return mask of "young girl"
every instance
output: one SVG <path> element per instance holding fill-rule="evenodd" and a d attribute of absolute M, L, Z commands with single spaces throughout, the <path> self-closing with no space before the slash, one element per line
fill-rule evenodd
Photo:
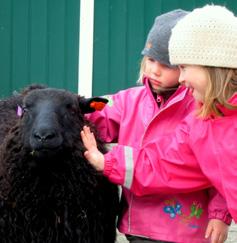
<path fill-rule="evenodd" d="M 173 66 L 169 63 L 168 48 L 168 41 L 173 27 L 187 12 L 180 10 L 176 10 L 157 17 L 148 35 L 145 47 L 142 53 L 144 56 L 141 66 L 141 75 L 140 82 L 145 85 L 122 91 L 109 97 L 109 104 L 100 112 L 91 113 L 89 119 L 96 124 L 104 140 L 108 142 L 117 142 L 123 145 L 137 147 L 154 141 L 157 137 L 174 132 L 175 128 L 184 117 L 193 109 L 194 101 L 185 87 L 178 87 L 179 70 L 177 66 Z M 195 242 L 200 243 L 205 242 L 209 242 L 205 237 L 205 231 L 207 227 L 206 236 L 212 238 L 211 243 L 223 243 L 227 235 L 227 226 L 230 222 L 230 218 L 224 201 L 217 193 L 212 190 L 203 190 L 191 193 L 164 195 L 159 194 L 150 196 L 138 197 L 129 190 L 123 187 L 122 199 L 123 201 L 123 208 L 120 217 L 118 227 L 121 232 L 127 235 L 127 239 L 132 243 L 151 242 Z M 132 178 L 132 174 L 127 174 L 124 179 L 125 185 L 130 185 Z M 125 148 L 124 153 L 129 158 L 130 151 Z M 117 171 L 118 175 L 114 174 L 114 182 L 122 172 Z"/>
<path fill-rule="evenodd" d="M 111 181 L 125 186 L 138 195 L 157 193 L 185 192 L 199 190 L 213 184 L 226 199 L 229 210 L 233 218 L 237 220 L 237 136 L 237 18 L 228 10 L 224 7 L 212 5 L 196 9 L 179 21 L 173 30 L 169 45 L 171 63 L 180 65 L 181 74 L 179 81 L 188 87 L 197 102 L 197 110 L 194 114 L 190 114 L 176 130 L 174 134 L 167 136 L 158 136 L 136 148 L 121 146 L 114 147 L 112 151 L 103 156 L 97 151 L 93 137 L 86 127 L 82 134 L 87 150 L 84 154 L 96 168 L 104 173 Z M 125 178 L 128 173 L 132 178 L 131 183 L 127 184 Z"/>

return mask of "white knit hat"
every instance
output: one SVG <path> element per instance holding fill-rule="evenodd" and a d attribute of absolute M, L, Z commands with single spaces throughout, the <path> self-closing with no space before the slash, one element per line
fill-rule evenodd
<path fill-rule="evenodd" d="M 170 63 L 174 65 L 181 64 L 190 64 L 199 65 L 220 67 L 237 68 L 237 19 L 231 11 L 222 6 L 210 5 L 203 6 L 205 7 L 195 9 L 189 14 L 179 21 L 173 29 L 169 43 L 169 49 Z"/>

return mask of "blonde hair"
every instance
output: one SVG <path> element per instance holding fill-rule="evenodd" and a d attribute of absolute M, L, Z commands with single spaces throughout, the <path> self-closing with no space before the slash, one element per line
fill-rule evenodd
<path fill-rule="evenodd" d="M 137 84 L 141 84 L 139 85 L 143 84 L 143 79 L 145 70 L 146 66 L 145 68 L 147 56 L 143 56 L 143 57 L 140 63 L 140 68 L 138 76 Z"/>
<path fill-rule="evenodd" d="M 204 97 L 203 105 L 199 108 L 197 113 L 199 117 L 203 118 L 208 117 L 212 115 L 217 116 L 221 116 L 223 115 L 218 108 L 218 104 L 232 110 L 237 109 L 237 105 L 230 104 L 228 101 L 233 95 L 237 90 L 237 69 L 226 68 L 214 67 L 203 67 L 207 74 L 209 80 Z"/>

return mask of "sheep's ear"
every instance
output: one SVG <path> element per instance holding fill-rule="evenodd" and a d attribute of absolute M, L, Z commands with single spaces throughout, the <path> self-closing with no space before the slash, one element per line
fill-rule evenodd
<path fill-rule="evenodd" d="M 79 103 L 81 110 L 83 114 L 90 113 L 95 112 L 93 111 L 99 110 L 99 111 L 103 109 L 108 102 L 109 101 L 105 98 L 99 97 L 94 97 L 90 98 L 83 98 L 79 99 Z"/>
<path fill-rule="evenodd" d="M 22 117 L 23 113 L 23 109 L 19 104 L 17 107 L 16 113 L 18 117 Z"/>

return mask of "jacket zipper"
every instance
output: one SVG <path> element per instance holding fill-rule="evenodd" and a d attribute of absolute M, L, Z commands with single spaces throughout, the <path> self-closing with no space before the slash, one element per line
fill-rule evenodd
<path fill-rule="evenodd" d="M 180 102 L 180 100 L 176 102 L 164 107 L 165 108 L 160 109 L 156 115 L 154 116 L 145 129 L 145 130 L 142 136 L 140 147 L 142 146 L 144 137 L 146 133 L 147 129 L 153 121 L 160 113 L 164 112 L 167 108 L 171 107 L 175 104 L 176 104 Z"/>

